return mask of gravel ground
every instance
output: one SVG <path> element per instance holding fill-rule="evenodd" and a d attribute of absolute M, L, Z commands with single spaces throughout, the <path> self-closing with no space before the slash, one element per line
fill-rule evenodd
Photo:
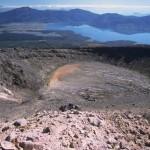
<path fill-rule="evenodd" d="M 136 114 L 129 112 L 121 112 L 117 111 L 111 112 L 90 112 L 74 110 L 69 110 L 64 112 L 56 111 L 45 111 L 39 112 L 32 116 L 26 119 L 22 118 L 9 122 L 4 123 L 0 123 L 0 145 L 3 150 L 21 150 L 19 149 L 28 150 L 68 150 L 72 149 L 81 150 L 107 150 L 111 149 L 120 150 L 122 149 L 127 150 L 150 150 L 150 122 L 140 114 Z"/>

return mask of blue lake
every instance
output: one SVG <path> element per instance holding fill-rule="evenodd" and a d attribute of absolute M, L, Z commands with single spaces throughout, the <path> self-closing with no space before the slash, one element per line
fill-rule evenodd
<path fill-rule="evenodd" d="M 70 26 L 63 24 L 57 24 L 49 23 L 47 27 L 48 30 L 66 30 L 73 31 L 73 32 L 89 38 L 94 41 L 104 42 L 113 41 L 124 40 L 129 41 L 133 41 L 137 43 L 144 44 L 150 44 L 150 33 L 142 33 L 134 34 L 130 35 L 124 34 L 119 33 L 107 30 L 103 30 L 90 26 L 86 25 L 76 26 Z"/>

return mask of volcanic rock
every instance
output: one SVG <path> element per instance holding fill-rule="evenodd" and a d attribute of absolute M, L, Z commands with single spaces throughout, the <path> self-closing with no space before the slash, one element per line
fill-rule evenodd
<path fill-rule="evenodd" d="M 19 127 L 19 126 L 23 127 L 27 125 L 27 120 L 23 118 L 21 119 L 19 119 L 14 122 L 14 126 Z"/>
<path fill-rule="evenodd" d="M 6 141 L 2 141 L 1 144 L 2 149 L 5 150 L 16 150 L 16 149 L 15 145 L 10 142 Z"/>

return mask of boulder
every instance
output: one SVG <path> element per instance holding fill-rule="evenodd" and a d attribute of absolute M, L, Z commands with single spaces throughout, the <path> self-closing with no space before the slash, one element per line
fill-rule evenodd
<path fill-rule="evenodd" d="M 92 126 L 100 127 L 102 124 L 102 122 L 99 118 L 95 117 L 90 117 L 89 116 L 88 121 Z"/>
<path fill-rule="evenodd" d="M 77 105 L 75 105 L 71 103 L 69 103 L 69 104 L 61 106 L 60 106 L 59 110 L 63 112 L 70 110 L 80 110 L 80 107 Z"/>
<path fill-rule="evenodd" d="M 15 132 L 11 132 L 10 135 L 7 136 L 5 140 L 11 142 L 15 142 L 17 139 L 17 134 Z"/>
<path fill-rule="evenodd" d="M 23 127 L 27 125 L 27 120 L 23 118 L 21 119 L 19 119 L 14 122 L 14 126 L 19 127 L 19 126 Z"/>
<path fill-rule="evenodd" d="M 50 133 L 51 131 L 49 127 L 46 127 L 44 128 L 42 133 Z"/>
<path fill-rule="evenodd" d="M 22 149 L 25 150 L 43 150 L 44 149 L 42 145 L 38 143 L 36 143 L 29 141 L 25 141 L 21 143 L 20 142 L 20 147 L 24 148 Z"/>
<path fill-rule="evenodd" d="M 33 150 L 34 149 L 34 145 L 33 142 L 27 141 L 23 142 L 18 145 L 24 149 L 22 150 Z"/>
<path fill-rule="evenodd" d="M 16 148 L 14 144 L 10 142 L 6 141 L 2 141 L 1 144 L 2 149 L 5 150 L 16 150 Z"/>

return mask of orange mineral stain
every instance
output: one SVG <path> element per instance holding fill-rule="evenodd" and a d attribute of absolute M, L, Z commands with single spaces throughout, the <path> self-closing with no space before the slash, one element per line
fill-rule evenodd
<path fill-rule="evenodd" d="M 61 67 L 60 67 L 54 72 L 52 76 L 48 82 L 48 86 L 51 87 L 56 87 L 61 80 L 63 80 L 64 77 L 69 76 L 69 75 L 74 73 L 76 70 L 77 72 L 77 70 L 80 66 L 80 64 L 67 64 L 69 65 L 65 65 Z"/>

